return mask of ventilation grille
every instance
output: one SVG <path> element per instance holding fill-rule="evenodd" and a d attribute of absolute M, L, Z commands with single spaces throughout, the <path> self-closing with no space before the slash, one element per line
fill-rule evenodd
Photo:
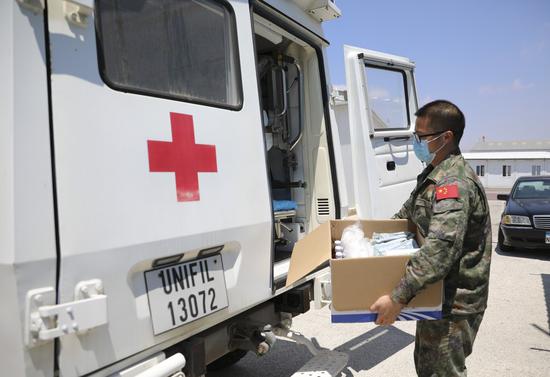
<path fill-rule="evenodd" d="M 317 201 L 317 215 L 320 216 L 330 216 L 330 203 L 328 198 L 318 198 Z"/>
<path fill-rule="evenodd" d="M 550 229 L 550 215 L 535 215 L 534 217 L 533 215 L 534 224 L 535 228 L 542 229 Z"/>

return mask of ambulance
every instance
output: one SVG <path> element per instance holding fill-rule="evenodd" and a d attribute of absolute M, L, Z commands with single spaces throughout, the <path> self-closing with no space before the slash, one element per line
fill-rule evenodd
<path fill-rule="evenodd" d="M 0 251 L 0 359 L 3 376 L 203 376 L 208 369 L 229 366 L 250 351 L 261 355 L 270 349 L 276 336 L 291 334 L 291 317 L 309 311 L 312 298 L 324 303 L 321 280 L 327 276 L 328 263 L 289 285 L 286 280 L 294 244 L 327 220 L 356 215 L 362 218 L 386 218 L 397 210 L 414 185 L 421 166 L 410 152 L 417 104 L 412 62 L 408 59 L 353 47 L 345 46 L 347 90 L 331 90 L 322 23 L 342 16 L 333 0 L 3 0 L 0 6 Z"/>

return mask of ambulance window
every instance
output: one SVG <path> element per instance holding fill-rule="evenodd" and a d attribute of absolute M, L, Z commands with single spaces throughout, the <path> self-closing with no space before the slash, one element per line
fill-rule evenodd
<path fill-rule="evenodd" d="M 408 129 L 410 124 L 408 106 L 408 98 L 406 88 L 406 76 L 404 71 L 384 68 L 380 68 L 375 66 L 366 65 L 368 99 L 372 113 L 372 118 L 375 130 Z"/>
<path fill-rule="evenodd" d="M 228 3 L 212 0 L 97 0 L 97 33 L 100 69 L 105 82 L 114 89 L 161 97 L 171 98 L 234 109 L 241 108 L 242 96 L 234 14 Z"/>

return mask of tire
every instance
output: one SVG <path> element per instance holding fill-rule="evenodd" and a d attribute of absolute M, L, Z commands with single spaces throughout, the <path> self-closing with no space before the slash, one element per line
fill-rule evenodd
<path fill-rule="evenodd" d="M 224 355 L 208 365 L 207 368 L 208 371 L 213 371 L 220 370 L 226 368 L 235 364 L 243 358 L 249 352 L 245 350 L 234 350 Z"/>
<path fill-rule="evenodd" d="M 504 236 L 502 231 L 499 226 L 498 237 L 498 242 L 497 244 L 499 251 L 504 252 L 509 252 L 513 251 L 513 247 L 505 245 L 504 242 Z"/>

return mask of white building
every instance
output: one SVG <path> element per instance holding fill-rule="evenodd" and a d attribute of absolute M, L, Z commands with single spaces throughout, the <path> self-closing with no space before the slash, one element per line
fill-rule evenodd
<path fill-rule="evenodd" d="M 463 153 L 465 158 L 476 172 L 484 186 L 487 188 L 511 188 L 516 179 L 522 176 L 527 176 L 550 175 L 550 140 L 508 141 L 487 141 L 483 138 L 467 153 Z"/>

